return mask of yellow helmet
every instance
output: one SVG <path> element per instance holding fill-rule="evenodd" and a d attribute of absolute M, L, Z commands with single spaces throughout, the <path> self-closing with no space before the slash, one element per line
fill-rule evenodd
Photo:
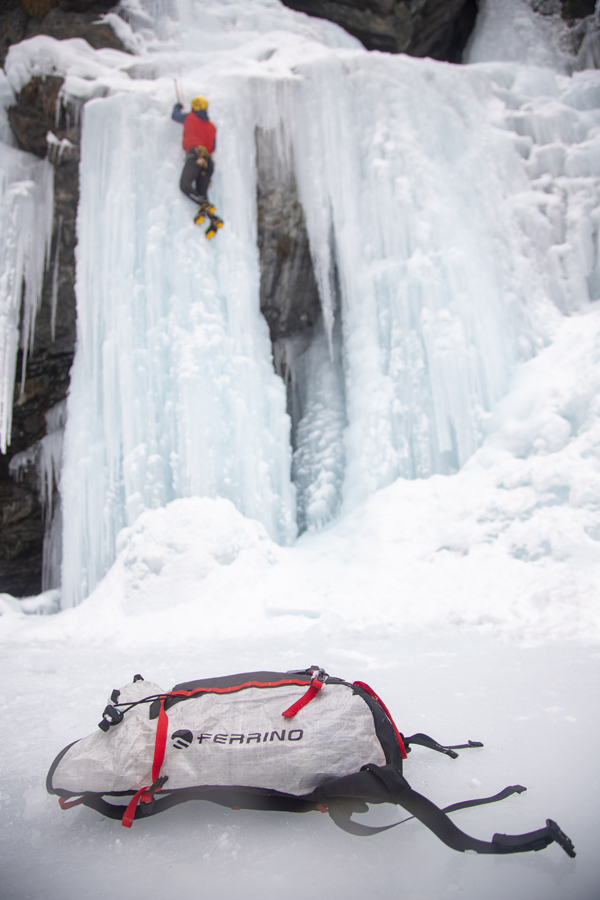
<path fill-rule="evenodd" d="M 208 110 L 208 102 L 206 98 L 200 95 L 195 97 L 191 101 L 191 107 L 193 111 Z"/>

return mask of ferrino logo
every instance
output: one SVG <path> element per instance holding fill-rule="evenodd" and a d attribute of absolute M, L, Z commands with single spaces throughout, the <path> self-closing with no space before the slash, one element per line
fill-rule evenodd
<path fill-rule="evenodd" d="M 222 745 L 243 745 L 263 743 L 277 741 L 281 742 L 285 741 L 296 742 L 303 739 L 303 729 L 293 729 L 286 732 L 285 728 L 281 731 L 275 731 L 262 733 L 236 734 L 218 733 L 220 734 L 204 733 L 195 736 L 190 730 L 178 730 L 171 735 L 172 746 L 176 749 L 184 749 L 195 743 L 201 744 L 212 743 Z"/>

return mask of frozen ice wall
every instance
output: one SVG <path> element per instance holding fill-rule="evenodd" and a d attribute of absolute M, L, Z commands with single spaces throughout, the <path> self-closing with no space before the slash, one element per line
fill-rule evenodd
<path fill-rule="evenodd" d="M 289 427 L 283 385 L 272 369 L 268 331 L 258 307 L 258 264 L 254 211 L 253 124 L 245 109 L 242 84 L 234 91 L 211 92 L 211 113 L 219 124 L 219 155 L 212 196 L 228 224 L 210 244 L 192 220 L 194 207 L 178 190 L 181 126 L 170 121 L 170 103 L 159 102 L 147 92 L 124 94 L 90 102 L 84 111 L 77 279 L 78 341 L 70 394 L 62 491 L 64 510 L 63 604 L 77 603 L 99 581 L 113 561 L 117 532 L 132 524 L 144 509 L 159 507 L 180 496 L 220 496 L 232 499 L 245 515 L 262 521 L 274 538 L 285 543 L 295 535 L 295 498 L 290 479 Z"/>
<path fill-rule="evenodd" d="M 347 409 L 345 501 L 350 505 L 400 476 L 410 478 L 457 471 L 481 443 L 490 411 L 506 390 L 516 363 L 532 355 L 549 340 L 561 312 L 573 312 L 598 296 L 597 261 L 598 174 L 594 150 L 599 119 L 597 73 L 582 73 L 569 80 L 547 70 L 504 64 L 464 67 L 376 54 L 337 53 L 295 65 L 298 80 L 291 114 L 297 174 L 325 308 L 335 305 L 333 269 L 339 276 L 343 330 Z"/>
<path fill-rule="evenodd" d="M 63 604 L 77 603 L 101 579 L 114 559 L 117 533 L 144 512 L 183 496 L 223 496 L 246 516 L 258 519 L 283 544 L 296 532 L 296 499 L 290 473 L 301 490 L 300 519 L 314 529 L 396 479 L 454 473 L 481 444 L 492 412 L 509 387 L 516 366 L 550 342 L 560 319 L 600 297 L 598 254 L 599 182 L 597 143 L 600 97 L 597 72 L 582 72 L 570 78 L 550 70 L 501 61 L 464 67 L 366 52 L 336 29 L 297 15 L 272 1 L 181 3 L 179 7 L 182 37 L 164 11 L 151 51 L 126 63 L 130 76 L 67 78 L 66 88 L 93 94 L 84 112 L 77 286 L 79 335 L 65 433 Z M 259 312 L 254 131 L 257 126 L 285 135 L 279 150 L 293 168 L 304 211 L 323 312 L 323 332 L 296 361 L 297 391 L 305 412 L 298 425 L 293 466 L 283 384 L 273 371 L 267 328 Z M 213 197 L 227 225 L 210 244 L 191 222 L 192 206 L 177 190 L 181 162 L 180 127 L 169 120 L 174 75 L 183 82 L 187 100 L 198 90 L 208 95 L 219 134 Z"/>
<path fill-rule="evenodd" d="M 36 316 L 40 301 L 43 275 L 51 241 L 53 201 L 53 170 L 50 164 L 14 147 L 4 107 L 12 101 L 13 95 L 4 73 L 0 71 L 0 255 L 0 452 L 5 453 L 10 442 L 16 361 L 21 329 L 24 350 L 23 377 L 25 372 L 27 354 L 33 340 Z"/>

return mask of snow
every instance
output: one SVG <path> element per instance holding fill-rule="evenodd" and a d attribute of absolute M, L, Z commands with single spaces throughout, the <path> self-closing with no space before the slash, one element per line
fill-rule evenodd
<path fill-rule="evenodd" d="M 1 658 L 4 705 L 10 712 L 10 749 L 3 743 L 2 823 L 0 833 L 8 864 L 3 875 L 3 896 L 8 900 L 119 896 L 141 899 L 204 890 L 227 898 L 288 896 L 296 900 L 317 889 L 337 900 L 357 900 L 367 894 L 384 900 L 400 892 L 409 897 L 505 897 L 593 900 L 598 882 L 597 842 L 598 816 L 595 747 L 599 738 L 597 708 L 598 647 L 549 644 L 527 649 L 459 631 L 365 630 L 334 623 L 278 618 L 279 633 L 207 638 L 193 626 L 175 638 L 156 629 L 153 638 L 122 636 L 116 626 L 79 641 L 42 634 L 43 628 L 11 640 Z M 344 834 L 325 815 L 238 812 L 194 802 L 125 828 L 81 807 L 61 812 L 55 798 L 45 794 L 43 780 L 52 758 L 68 743 L 95 731 L 109 692 L 131 680 L 135 671 L 162 685 L 197 677 L 268 667 L 287 669 L 306 665 L 320 661 L 338 675 L 366 680 L 381 694 L 406 733 L 421 730 L 447 741 L 482 740 L 484 749 L 461 752 L 457 761 L 415 747 L 404 769 L 411 784 L 440 805 L 492 794 L 510 784 L 524 784 L 528 792 L 494 805 L 453 814 L 458 826 L 488 841 L 495 832 L 519 833 L 543 827 L 546 817 L 554 818 L 576 843 L 578 856 L 572 861 L 555 845 L 541 852 L 501 858 L 454 853 L 415 821 L 368 840 Z M 397 808 L 383 807 L 356 818 L 377 825 L 403 818 Z M 51 618 L 69 620 L 76 609 Z M 29 619 L 35 627 L 50 619 Z"/>
<path fill-rule="evenodd" d="M 64 407 L 52 410 L 36 459 L 50 517 L 45 586 L 54 588 L 62 515 L 62 588 L 22 601 L 0 593 L 1 703 L 11 718 L 8 739 L 1 744 L 0 840 L 11 865 L 4 874 L 2 899 L 144 897 L 203 890 L 223 897 L 301 897 L 319 889 L 336 900 L 394 896 L 594 900 L 599 882 L 597 776 L 600 505 L 600 169 L 600 74 L 586 70 L 569 76 L 548 28 L 523 2 L 491 0 L 483 7 L 467 67 L 366 52 L 336 26 L 295 13 L 275 2 L 126 0 L 120 29 L 134 55 L 39 36 L 10 49 L 1 86 L 6 101 L 33 75 L 64 74 L 63 103 L 84 109 L 77 261 L 78 342 L 63 438 Z M 484 741 L 485 749 L 462 752 L 456 762 L 415 748 L 405 767 L 409 782 L 441 806 L 523 782 L 529 790 L 500 804 L 456 813 L 455 822 L 475 836 L 531 831 L 553 817 L 577 844 L 575 861 L 554 845 L 540 853 L 500 858 L 455 854 L 415 821 L 365 842 L 337 831 L 327 816 L 249 813 L 190 803 L 125 830 L 86 808 L 62 812 L 42 787 L 51 760 L 68 743 L 95 731 L 109 692 L 141 674 L 162 685 L 237 671 L 302 668 L 315 662 L 335 675 L 372 683 L 406 734 L 424 730 L 443 742 Z M 259 314 L 254 129 L 274 134 L 283 165 L 294 167 L 323 308 L 323 328 L 309 350 L 287 345 L 301 414 L 293 459 L 283 383 L 273 370 L 267 326 Z M 210 244 L 191 222 L 192 206 L 176 189 L 182 160 L 179 126 L 169 120 L 176 78 L 186 97 L 205 92 L 219 135 L 212 194 L 227 224 Z M 28 262 L 16 238 L 2 272 L 25 272 L 30 324 L 44 261 L 50 168 L 15 149 L 3 119 L 0 170 L 23 234 L 32 232 L 32 197 L 37 197 L 37 255 Z M 11 397 L 20 299 L 13 291 L 2 306 L 3 398 Z M 368 822 L 397 821 L 397 810 L 371 809 Z M 296 489 L 307 530 L 296 539 Z"/>

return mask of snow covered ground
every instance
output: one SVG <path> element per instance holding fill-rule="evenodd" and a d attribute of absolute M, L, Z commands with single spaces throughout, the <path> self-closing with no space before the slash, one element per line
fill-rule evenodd
<path fill-rule="evenodd" d="M 151 637 L 143 620 L 137 637 L 133 618 L 128 631 L 110 619 L 80 640 L 62 628 L 47 632 L 48 619 L 36 619 L 5 642 L 0 664 L 5 735 L 1 749 L 2 900 L 63 900 L 156 897 L 210 892 L 231 900 L 240 895 L 271 900 L 282 895 L 298 900 L 317 890 L 337 900 L 358 900 L 366 895 L 383 900 L 400 895 L 415 900 L 485 896 L 497 900 L 503 897 L 596 900 L 600 878 L 596 839 L 600 825 L 596 748 L 600 737 L 597 712 L 600 657 L 597 645 L 549 643 L 527 648 L 454 628 L 364 628 L 334 616 L 320 620 L 274 617 L 246 636 L 207 637 L 195 622 L 175 633 L 164 614 Z M 134 825 L 131 832 L 83 807 L 61 812 L 55 799 L 44 792 L 44 777 L 51 761 L 64 745 L 94 731 L 111 689 L 129 682 L 136 671 L 169 687 L 181 679 L 268 667 L 286 669 L 319 662 L 341 676 L 364 679 L 382 694 L 403 730 L 422 730 L 445 741 L 482 740 L 485 748 L 462 752 L 456 761 L 416 747 L 404 768 L 411 785 L 441 805 L 492 794 L 510 784 L 524 784 L 529 791 L 492 806 L 454 813 L 458 826 L 488 841 L 496 831 L 517 833 L 542 828 L 546 818 L 554 818 L 576 843 L 577 858 L 571 861 L 556 844 L 541 852 L 503 858 L 454 853 L 415 821 L 378 836 L 360 839 L 339 831 L 325 815 L 235 812 L 204 803 L 190 803 Z M 401 819 L 396 807 L 374 808 L 361 819 L 379 825 Z"/>
<path fill-rule="evenodd" d="M 69 407 L 61 490 L 65 520 L 62 596 L 54 591 L 24 603 L 0 594 L 0 700 L 6 725 L 0 748 L 2 900 L 142 898 L 203 891 L 224 897 L 299 898 L 318 891 L 340 900 L 364 897 L 436 900 L 440 897 L 597 900 L 600 895 L 598 738 L 600 667 L 600 253 L 600 74 L 588 71 L 566 76 L 553 31 L 539 30 L 524 1 L 489 0 L 465 67 L 365 52 L 337 28 L 291 12 L 273 0 L 178 2 L 179 23 L 161 2 L 127 0 L 133 31 L 119 24 L 136 57 L 40 37 L 11 50 L 1 91 L 18 90 L 33 72 L 63 72 L 69 97 L 95 98 L 85 108 L 78 260 L 79 343 Z M 415 748 L 406 765 L 408 781 L 441 806 L 523 783 L 529 790 L 498 805 L 455 813 L 457 824 L 478 837 L 535 830 L 553 817 L 577 844 L 574 861 L 555 845 L 538 854 L 496 858 L 453 853 L 415 821 L 368 840 L 345 835 L 326 816 L 233 812 L 201 803 L 179 807 L 127 830 L 83 808 L 63 812 L 43 788 L 47 768 L 62 746 L 95 730 L 108 695 L 138 672 L 167 688 L 183 680 L 262 668 L 291 669 L 315 663 L 336 675 L 371 683 L 406 733 L 423 730 L 443 742 L 484 741 L 455 761 Z M 255 243 L 253 128 L 287 124 L 327 322 L 333 324 L 332 253 L 340 277 L 347 421 L 342 515 L 294 541 L 291 459 L 283 386 L 272 371 L 267 329 L 258 312 L 258 260 Z M 207 92 L 220 135 L 213 195 L 228 224 L 211 245 L 199 242 L 186 199 L 178 195 L 179 130 L 168 118 L 180 68 L 187 92 Z M 27 170 L 10 147 L 11 180 L 44 188 L 46 174 Z M 8 359 L 15 342 L 14 312 L 2 335 Z M 391 808 L 370 811 L 369 822 L 396 821 Z M 368 233 L 360 227 L 376 203 L 379 223 Z"/>

